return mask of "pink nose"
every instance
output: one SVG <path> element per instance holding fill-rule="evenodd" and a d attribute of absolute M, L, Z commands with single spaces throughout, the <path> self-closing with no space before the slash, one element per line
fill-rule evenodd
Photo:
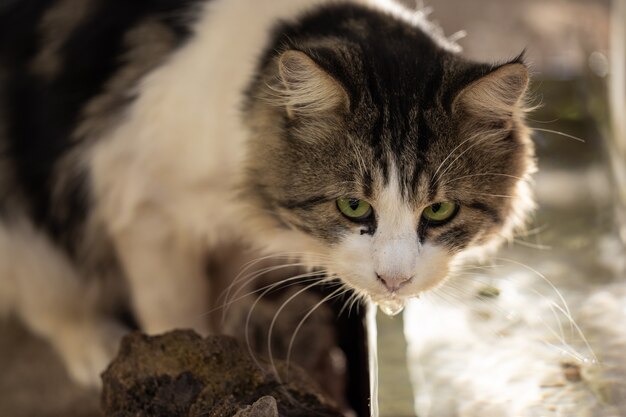
<path fill-rule="evenodd" d="M 398 276 L 394 275 L 394 276 L 381 275 L 376 273 L 378 279 L 389 291 L 394 292 L 398 290 L 407 284 L 412 280 L 412 276 L 408 277 Z"/>

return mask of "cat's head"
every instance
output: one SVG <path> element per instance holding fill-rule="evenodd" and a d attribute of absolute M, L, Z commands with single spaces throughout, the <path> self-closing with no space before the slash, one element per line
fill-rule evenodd
<path fill-rule="evenodd" d="M 498 65 L 474 64 L 447 50 L 411 23 L 378 12 L 352 6 L 331 6 L 280 28 L 250 90 L 245 115 L 251 134 L 245 195 L 257 210 L 258 218 L 275 229 L 264 238 L 277 250 L 308 252 L 312 262 L 331 271 L 356 290 L 377 300 L 414 296 L 443 282 L 456 258 L 470 249 L 489 246 L 511 236 L 533 204 L 528 191 L 528 179 L 534 168 L 533 146 L 523 121 L 524 97 L 528 82 L 528 70 L 520 58 Z"/>

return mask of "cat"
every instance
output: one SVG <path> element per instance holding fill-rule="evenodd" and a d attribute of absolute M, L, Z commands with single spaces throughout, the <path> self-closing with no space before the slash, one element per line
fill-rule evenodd
<path fill-rule="evenodd" d="M 497 64 L 476 63 L 462 57 L 456 44 L 447 40 L 424 16 L 388 0 L 315 1 L 307 0 L 159 0 L 138 2 L 83 0 L 12 0 L 0 5 L 0 306 L 5 314 L 15 314 L 35 333 L 51 342 L 77 382 L 96 386 L 124 330 L 108 313 L 115 288 L 106 283 L 123 279 L 134 315 L 143 331 L 155 333 L 178 327 L 191 327 L 206 335 L 211 329 L 200 317 L 206 311 L 211 277 L 206 278 L 205 255 L 215 248 L 240 240 L 268 254 L 288 254 L 339 279 L 361 297 L 383 303 L 411 298 L 440 284 L 461 257 L 509 239 L 533 206 L 529 183 L 535 167 L 533 145 L 524 121 L 528 72 L 522 56 Z"/>

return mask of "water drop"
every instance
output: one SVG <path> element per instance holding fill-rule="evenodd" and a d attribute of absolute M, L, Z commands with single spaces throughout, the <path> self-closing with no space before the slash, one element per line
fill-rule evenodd
<path fill-rule="evenodd" d="M 394 316 L 400 313 L 404 309 L 405 303 L 403 300 L 397 299 L 388 299 L 386 300 L 377 301 L 378 306 L 383 313 L 389 316 Z"/>

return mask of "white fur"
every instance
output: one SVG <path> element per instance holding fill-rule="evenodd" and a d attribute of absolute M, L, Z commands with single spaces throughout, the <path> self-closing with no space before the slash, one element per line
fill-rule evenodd
<path fill-rule="evenodd" d="M 461 47 L 453 40 L 464 36 L 464 32 L 459 32 L 449 37 L 445 36 L 442 29 L 435 23 L 427 19 L 428 14 L 432 11 L 430 8 L 420 8 L 416 10 L 409 9 L 395 0 L 365 0 L 365 3 L 372 7 L 393 15 L 397 18 L 405 21 L 413 25 L 418 27 L 430 35 L 433 40 L 438 43 L 440 47 L 452 52 L 461 52 Z"/>
<path fill-rule="evenodd" d="M 376 209 L 378 216 L 378 225 L 377 232 L 372 238 L 372 255 L 376 272 L 383 278 L 389 281 L 411 279 L 415 276 L 418 256 L 421 248 L 417 236 L 417 228 L 420 214 L 415 212 L 415 208 L 404 202 L 396 172 L 396 168 L 392 165 L 388 186 L 382 191 L 376 202 Z"/>
<path fill-rule="evenodd" d="M 56 350 L 68 365 L 69 373 L 79 382 L 91 385 L 99 385 L 99 374 L 108 363 L 117 346 L 122 333 L 119 327 L 100 316 L 95 308 L 95 294 L 99 291 L 79 278 L 70 261 L 42 234 L 37 231 L 27 221 L 17 221 L 9 227 L 0 222 L 0 305 L 4 313 L 11 312 L 19 315 L 34 333 L 50 340 Z"/>
<path fill-rule="evenodd" d="M 417 229 L 421 212 L 403 200 L 394 165 L 391 165 L 389 182 L 371 202 L 375 207 L 378 223 L 376 232 L 373 236 L 356 231 L 329 253 L 334 267 L 333 271 L 344 280 L 376 301 L 381 301 L 390 297 L 404 298 L 415 296 L 439 284 L 447 275 L 452 258 L 447 249 L 427 243 L 421 246 L 417 237 Z M 391 292 L 385 284 L 377 278 L 377 274 L 399 288 Z"/>

